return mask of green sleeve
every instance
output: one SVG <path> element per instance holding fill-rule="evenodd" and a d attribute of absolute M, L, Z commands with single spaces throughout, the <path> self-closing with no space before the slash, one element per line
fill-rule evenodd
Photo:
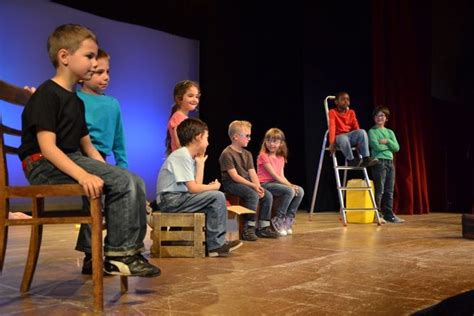
<path fill-rule="evenodd" d="M 400 148 L 399 144 L 396 138 L 395 133 L 391 130 L 390 130 L 388 142 L 388 148 L 393 152 L 398 152 Z"/>

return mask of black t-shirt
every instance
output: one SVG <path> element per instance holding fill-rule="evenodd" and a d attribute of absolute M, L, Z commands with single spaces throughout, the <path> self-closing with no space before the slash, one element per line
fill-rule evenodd
<path fill-rule="evenodd" d="M 37 139 L 37 130 L 42 129 L 56 133 L 56 144 L 63 152 L 68 153 L 74 152 L 80 150 L 80 139 L 89 134 L 85 120 L 85 109 L 83 101 L 73 92 L 67 90 L 51 80 L 46 80 L 36 91 L 30 98 L 24 109 L 22 116 L 22 138 L 21 145 L 19 149 L 19 156 L 21 160 L 32 154 L 41 152 L 39 146 Z"/>

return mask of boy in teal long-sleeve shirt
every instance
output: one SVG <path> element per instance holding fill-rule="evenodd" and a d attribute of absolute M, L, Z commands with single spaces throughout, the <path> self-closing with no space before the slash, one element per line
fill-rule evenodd
<path fill-rule="evenodd" d="M 374 109 L 373 114 L 375 125 L 368 131 L 369 142 L 372 158 L 376 158 L 380 163 L 376 165 L 372 166 L 372 173 L 375 189 L 375 197 L 376 203 L 385 220 L 392 223 L 403 223 L 404 220 L 396 216 L 393 212 L 393 196 L 395 180 L 395 168 L 393 162 L 393 153 L 398 152 L 400 148 L 395 135 L 393 131 L 384 126 L 388 120 L 390 113 L 389 109 L 384 106 L 379 106 Z"/>
<path fill-rule="evenodd" d="M 109 73 L 109 56 L 104 50 L 99 49 L 97 58 L 98 66 L 91 79 L 83 82 L 82 89 L 76 93 L 84 102 L 86 113 L 85 112 L 87 126 L 89 131 L 92 143 L 103 157 L 104 159 L 108 156 L 113 153 L 116 165 L 125 170 L 128 166 L 128 161 L 126 151 L 119 103 L 114 97 L 103 94 L 108 86 L 110 78 Z"/>

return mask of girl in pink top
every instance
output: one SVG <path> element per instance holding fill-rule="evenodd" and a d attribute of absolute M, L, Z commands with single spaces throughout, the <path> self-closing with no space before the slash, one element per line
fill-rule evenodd
<path fill-rule="evenodd" d="M 289 182 L 284 174 L 284 167 L 287 160 L 288 151 L 284 134 L 279 128 L 272 128 L 266 132 L 257 161 L 257 174 L 262 186 L 273 194 L 271 195 L 280 197 L 280 202 L 277 206 L 277 214 L 271 221 L 274 228 L 280 236 L 284 236 L 292 234 L 292 226 L 295 221 L 295 215 L 304 195 L 304 191 L 301 187 Z"/>
<path fill-rule="evenodd" d="M 188 118 L 188 113 L 195 110 L 199 104 L 200 94 L 200 88 L 198 83 L 190 80 L 184 80 L 177 83 L 175 86 L 173 95 L 175 103 L 173 104 L 167 128 L 166 145 L 166 154 L 168 155 L 175 150 L 181 147 L 176 131 L 177 126 L 183 121 Z"/>

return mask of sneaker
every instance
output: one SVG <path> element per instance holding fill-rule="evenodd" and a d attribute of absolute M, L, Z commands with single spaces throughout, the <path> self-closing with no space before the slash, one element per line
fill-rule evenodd
<path fill-rule="evenodd" d="M 228 257 L 230 253 L 239 248 L 243 245 L 243 242 L 239 240 L 236 240 L 232 241 L 228 241 L 222 246 L 213 250 L 208 251 L 208 256 L 211 257 Z"/>
<path fill-rule="evenodd" d="M 271 228 L 270 226 L 266 226 L 266 227 L 258 229 L 256 232 L 256 235 L 261 238 L 276 238 L 278 237 L 278 233 Z"/>
<path fill-rule="evenodd" d="M 347 160 L 347 165 L 350 167 L 359 167 L 361 163 L 361 160 L 356 158 L 355 158 L 351 160 Z"/>
<path fill-rule="evenodd" d="M 405 220 L 400 218 L 395 215 L 393 217 L 385 218 L 385 220 L 391 223 L 396 223 L 396 224 L 400 223 L 404 223 L 405 221 Z"/>
<path fill-rule="evenodd" d="M 379 164 L 379 160 L 375 158 L 367 157 L 364 157 L 359 165 L 361 167 L 370 167 Z"/>
<path fill-rule="evenodd" d="M 280 236 L 287 236 L 287 233 L 285 225 L 285 219 L 276 216 L 271 219 L 271 223 L 274 229 L 278 234 Z"/>
<path fill-rule="evenodd" d="M 247 226 L 243 228 L 242 236 L 242 240 L 249 241 L 255 241 L 258 239 L 256 234 L 255 231 L 255 227 L 253 226 Z"/>
<path fill-rule="evenodd" d="M 291 235 L 293 234 L 292 227 L 295 221 L 295 219 L 294 218 L 286 217 L 285 220 L 285 226 L 287 234 L 287 235 Z"/>
<path fill-rule="evenodd" d="M 83 261 L 83 265 L 81 273 L 84 275 L 92 275 L 92 259 L 91 254 L 87 254 L 84 259 Z M 109 274 L 108 274 L 104 271 L 103 275 L 105 276 L 109 276 Z"/>
<path fill-rule="evenodd" d="M 104 271 L 109 274 L 115 275 L 126 276 L 151 277 L 155 277 L 160 275 L 161 273 L 160 269 L 149 263 L 147 259 L 140 254 L 137 254 L 132 256 L 116 257 L 106 257 L 104 264 Z"/>

